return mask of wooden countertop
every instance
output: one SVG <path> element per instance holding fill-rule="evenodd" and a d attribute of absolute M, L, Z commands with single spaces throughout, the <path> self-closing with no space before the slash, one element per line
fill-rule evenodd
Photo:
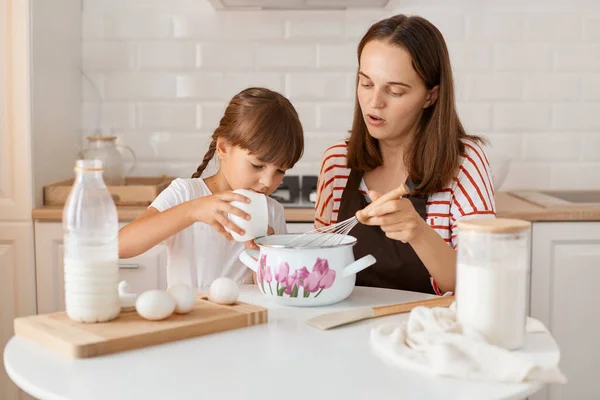
<path fill-rule="evenodd" d="M 501 192 L 496 194 L 497 217 L 521 219 L 531 221 L 600 221 L 600 203 L 596 206 L 553 206 L 544 207 L 522 199 L 508 192 Z M 33 220 L 40 221 L 60 221 L 62 217 L 62 207 L 41 207 L 33 210 L 32 215 Z M 296 208 L 286 208 L 285 213 L 286 221 L 291 222 L 312 222 L 314 214 L 313 209 Z M 147 207 L 118 207 L 119 221 L 130 221 L 134 219 L 144 211 Z"/>
<path fill-rule="evenodd" d="M 496 193 L 496 201 L 497 217 L 521 219 L 536 222 L 547 221 L 600 221 L 600 204 L 594 205 L 570 205 L 542 206 L 532 202 L 523 199 L 511 193 L 506 192 Z"/>

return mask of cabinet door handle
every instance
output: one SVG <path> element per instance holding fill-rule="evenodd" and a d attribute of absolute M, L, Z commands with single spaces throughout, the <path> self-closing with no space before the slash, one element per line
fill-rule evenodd
<path fill-rule="evenodd" d="M 122 269 L 137 269 L 139 268 L 139 264 L 119 264 L 119 268 Z"/>

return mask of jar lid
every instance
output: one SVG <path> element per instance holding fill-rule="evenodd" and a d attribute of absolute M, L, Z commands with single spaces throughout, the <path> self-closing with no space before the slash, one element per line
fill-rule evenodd
<path fill-rule="evenodd" d="M 86 138 L 90 141 L 105 141 L 114 140 L 118 137 L 114 136 L 89 136 Z"/>
<path fill-rule="evenodd" d="M 517 219 L 499 218 L 478 218 L 474 219 L 469 219 L 462 221 L 457 221 L 458 230 L 493 233 L 519 233 L 528 230 L 531 226 L 531 222 Z"/>

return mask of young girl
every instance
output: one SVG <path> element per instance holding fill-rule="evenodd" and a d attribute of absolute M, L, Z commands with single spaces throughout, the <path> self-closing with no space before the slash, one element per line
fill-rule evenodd
<path fill-rule="evenodd" d="M 349 139 L 330 147 L 324 154 L 319 180 L 315 224 L 319 228 L 356 215 L 362 222 L 349 233 L 359 239 L 353 250 L 357 259 L 371 253 L 378 262 L 357 275 L 357 284 L 440 294 L 454 289 L 456 276 L 456 225 L 459 220 L 469 218 L 489 218 L 495 215 L 494 191 L 490 174 L 490 166 L 481 145 L 483 139 L 465 132 L 456 111 L 451 66 L 445 41 L 438 29 L 425 19 L 415 16 L 398 15 L 378 22 L 371 26 L 358 45 L 359 65 L 354 118 Z M 367 206 L 370 201 L 397 187 L 406 182 L 412 192 L 408 197 L 388 201 L 380 206 Z"/>
<path fill-rule="evenodd" d="M 165 240 L 167 245 L 167 281 L 169 286 L 176 283 L 184 283 L 194 287 L 207 287 L 218 277 L 229 277 L 239 283 L 250 283 L 252 278 L 251 271 L 237 259 L 245 244 L 235 242 L 225 228 L 232 230 L 242 235 L 243 231 L 226 217 L 227 212 L 249 219 L 246 213 L 231 205 L 232 201 L 249 202 L 247 197 L 231 192 L 237 189 L 249 189 L 269 196 L 278 187 L 287 169 L 293 167 L 303 154 L 303 131 L 297 112 L 289 101 L 280 94 L 264 88 L 249 88 L 235 95 L 228 105 L 218 127 L 214 132 L 209 148 L 197 170 L 190 179 L 177 179 L 157 197 L 148 209 L 135 220 L 121 229 L 119 233 L 119 257 L 126 258 L 137 256 Z M 286 233 L 283 207 L 268 196 L 269 228 L 276 233 Z M 216 153 L 221 164 L 215 175 L 202 179 L 201 174 Z"/>

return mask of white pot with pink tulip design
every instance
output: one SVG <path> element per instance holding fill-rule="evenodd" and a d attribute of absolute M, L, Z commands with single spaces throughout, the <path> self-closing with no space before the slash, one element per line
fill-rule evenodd
<path fill-rule="evenodd" d="M 246 250 L 240 254 L 239 258 L 248 267 L 256 272 L 257 284 L 263 294 L 269 297 L 276 303 L 295 306 L 321 306 L 336 303 L 348 297 L 351 293 L 354 287 L 356 279 L 356 273 L 372 265 L 377 261 L 370 254 L 355 261 L 352 248 L 357 239 L 348 235 L 338 244 L 334 246 L 306 247 L 287 247 L 286 244 L 291 242 L 298 234 L 278 234 L 259 238 L 254 241 L 260 247 L 260 252 Z"/>

